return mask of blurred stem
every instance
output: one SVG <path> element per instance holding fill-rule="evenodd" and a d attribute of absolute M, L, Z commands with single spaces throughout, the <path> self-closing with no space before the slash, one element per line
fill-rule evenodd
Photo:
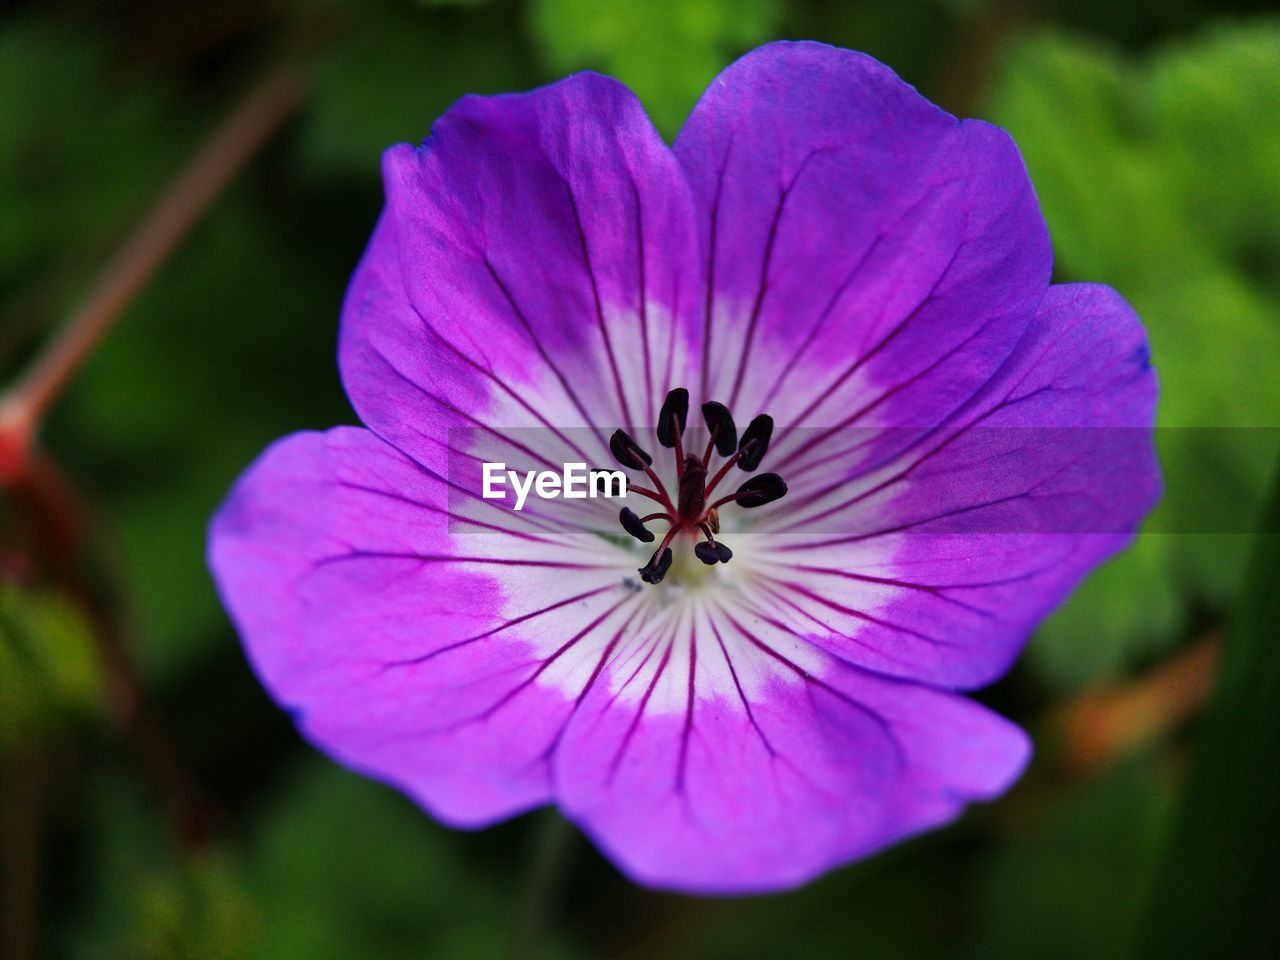
<path fill-rule="evenodd" d="M 108 712 L 113 723 L 127 738 L 168 819 L 171 832 L 179 845 L 191 849 L 204 844 L 214 819 L 205 800 L 186 771 L 177 750 L 164 726 L 146 702 L 116 609 L 85 575 L 90 566 L 110 570 L 111 564 L 88 564 L 92 538 L 87 527 L 87 513 L 75 488 L 54 462 L 37 450 L 30 452 L 26 469 L 9 489 L 27 528 L 26 537 L 34 551 L 45 550 L 48 555 L 38 557 L 41 566 L 48 570 L 85 612 L 92 626 L 90 632 L 104 677 Z"/>
<path fill-rule="evenodd" d="M 35 750 L 17 750 L 12 756 L 0 757 L 0 899 L 0 956 L 14 960 L 34 960 L 38 955 L 38 901 L 41 827 L 47 790 L 48 770 Z"/>
<path fill-rule="evenodd" d="M 511 951 L 512 960 L 523 960 L 536 956 L 546 932 L 552 925 L 552 914 L 557 905 L 567 873 L 576 836 L 574 827 L 552 806 L 540 813 L 532 833 L 528 863 L 519 900 Z"/>
<path fill-rule="evenodd" d="M 304 85 L 298 68 L 291 63 L 276 68 L 254 86 L 159 198 L 155 205 L 102 271 L 81 303 L 66 321 L 60 332 L 15 385 L 0 396 L 0 482 L 10 483 L 28 469 L 35 435 L 47 410 L 118 317 L 233 178 L 292 113 L 300 101 Z"/>
<path fill-rule="evenodd" d="M 1224 641 L 1219 681 L 1201 726 L 1180 801 L 1179 814 L 1147 917 L 1144 948 L 1136 954 L 1142 958 L 1205 957 L 1272 957 L 1280 955 L 1280 819 L 1280 709 L 1280 590 L 1280 471 L 1273 480 L 1269 503 L 1258 529 L 1254 550 Z"/>
<path fill-rule="evenodd" d="M 959 116 L 969 116 L 982 105 L 999 55 L 1009 37 L 1034 19 L 1038 4 L 1033 0 L 992 0 L 982 6 L 980 13 L 961 24 L 942 59 L 942 67 L 936 83 L 938 101 L 943 107 Z"/>
<path fill-rule="evenodd" d="M 1134 680 L 1086 691 L 1066 705 L 1053 717 L 1064 745 L 1063 768 L 1068 776 L 1079 777 L 1094 773 L 1164 737 L 1195 716 L 1209 699 L 1216 678 L 1221 645 L 1219 631 L 1215 630 Z"/>
<path fill-rule="evenodd" d="M 1103 773 L 1121 761 L 1155 745 L 1170 742 L 1181 729 L 1197 719 L 1209 699 L 1220 670 L 1222 646 L 1221 629 L 1214 629 L 1196 639 L 1192 644 L 1133 678 L 1083 691 L 1061 704 L 1053 705 L 1029 727 L 1033 739 L 1038 745 L 1037 758 L 1019 788 L 983 815 L 1035 830 L 1046 811 L 1052 809 L 1065 788 Z"/>
<path fill-rule="evenodd" d="M 174 835 L 184 847 L 199 845 L 207 835 L 210 817 L 165 728 L 147 706 L 116 614 L 85 578 L 88 543 L 85 511 L 75 490 L 58 466 L 39 450 L 35 437 L 48 409 L 114 323 L 236 175 L 282 125 L 300 103 L 304 88 L 303 75 L 291 56 L 253 86 L 156 201 L 151 210 L 114 255 L 59 332 L 16 384 L 0 395 L 0 482 L 20 507 L 19 517 L 30 529 L 30 544 L 44 567 L 83 603 L 94 624 L 93 634 L 106 677 L 110 712 L 118 727 L 127 735 L 170 818 Z"/>

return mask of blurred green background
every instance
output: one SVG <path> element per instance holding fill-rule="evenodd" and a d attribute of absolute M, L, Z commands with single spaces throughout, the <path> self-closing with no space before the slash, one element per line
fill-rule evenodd
<path fill-rule="evenodd" d="M 0 506 L 0 957 L 133 958 L 811 957 L 1110 958 L 1153 956 L 1266 956 L 1278 946 L 1279 692 L 1276 538 L 1167 531 L 1213 528 L 1197 515 L 1216 502 L 1261 504 L 1275 461 L 1274 433 L 1247 444 L 1185 427 L 1280 427 L 1280 24 L 1263 0 L 800 0 L 268 0 L 83 2 L 8 2 L 0 16 L 0 386 L 15 381 L 170 179 L 256 80 L 281 60 L 301 64 L 306 79 L 299 102 L 127 309 L 54 406 L 41 445 L 77 492 L 84 536 L 66 551 L 52 546 L 20 490 Z M 396 793 L 339 769 L 306 746 L 253 680 L 203 567 L 205 522 L 234 478 L 267 443 L 285 432 L 352 421 L 334 365 L 337 306 L 380 206 L 379 151 L 419 138 L 457 96 L 530 88 L 582 67 L 604 70 L 632 85 L 668 138 L 716 71 L 745 50 L 775 37 L 818 39 L 872 53 L 945 108 L 1005 125 L 1021 147 L 1053 233 L 1059 278 L 1108 281 L 1133 302 L 1147 323 L 1163 390 L 1160 445 L 1170 493 L 1135 548 L 1097 573 L 1033 639 L 1027 657 L 983 698 L 1033 731 L 1039 751 L 1031 772 L 1009 796 L 949 827 L 782 896 L 707 901 L 637 890 L 552 814 L 539 813 L 476 835 L 443 830 Z"/>

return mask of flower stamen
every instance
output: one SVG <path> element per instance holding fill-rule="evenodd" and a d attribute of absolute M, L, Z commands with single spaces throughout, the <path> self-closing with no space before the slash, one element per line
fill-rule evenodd
<path fill-rule="evenodd" d="M 758 468 L 767 451 L 773 428 L 773 419 L 765 413 L 752 419 L 740 438 L 728 407 L 716 401 L 707 401 L 701 408 L 710 436 L 702 457 L 684 451 L 682 438 L 687 422 L 689 395 L 687 388 L 677 388 L 669 392 L 661 407 L 655 432 L 660 446 L 674 450 L 677 482 L 675 504 L 652 466 L 653 458 L 626 432 L 618 428 L 609 440 L 612 454 L 626 468 L 642 471 L 651 478 L 655 489 L 631 486 L 629 490 L 658 502 L 666 510 L 641 517 L 624 507 L 618 517 L 625 531 L 642 542 L 652 543 L 656 536 L 644 526 L 652 520 L 667 519 L 671 525 L 646 565 L 638 570 L 645 583 L 660 584 L 673 563 L 673 554 L 670 545 L 681 531 L 698 538 L 693 548 L 694 555 L 706 565 L 729 562 L 734 552 L 715 537 L 719 532 L 718 508 L 732 502 L 744 508 L 755 508 L 780 499 L 787 493 L 787 485 L 777 473 L 765 473 L 748 479 L 734 492 L 708 505 L 709 496 L 733 466 L 750 473 Z M 707 477 L 713 451 L 726 459 L 709 482 Z"/>

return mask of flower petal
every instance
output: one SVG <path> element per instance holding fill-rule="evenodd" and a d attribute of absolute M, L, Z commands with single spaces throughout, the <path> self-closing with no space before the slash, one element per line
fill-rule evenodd
<path fill-rule="evenodd" d="M 676 141 L 675 151 L 693 186 L 710 291 L 704 306 L 703 397 L 726 402 L 740 416 L 767 409 L 785 430 L 778 453 L 802 439 L 794 427 L 831 425 L 852 418 L 860 423 L 927 424 L 951 412 L 994 372 L 1022 334 L 1047 286 L 1052 262 L 1047 232 L 1019 155 L 1007 134 L 983 122 L 958 120 L 929 103 L 882 65 L 865 55 L 809 42 L 762 46 L 728 68 L 709 87 Z"/>
<path fill-rule="evenodd" d="M 419 424 L 431 421 L 441 405 L 459 405 L 463 413 L 493 427 L 587 427 L 594 433 L 585 460 L 603 460 L 606 436 L 618 425 L 651 424 L 665 391 L 682 381 L 698 331 L 687 319 L 698 286 L 690 194 L 679 167 L 628 89 L 610 78 L 583 73 L 528 94 L 464 98 L 445 114 L 422 147 L 397 146 L 384 155 L 387 206 L 344 307 L 340 358 L 345 386 L 364 423 L 416 457 L 425 442 Z M 484 394 L 476 398 L 453 383 L 452 369 L 464 370 Z"/>
<path fill-rule="evenodd" d="M 622 590 L 611 546 L 524 532 L 500 532 L 450 518 L 445 480 L 363 429 L 339 428 L 325 434 L 299 433 L 273 445 L 243 477 L 211 524 L 210 563 L 223 598 L 265 687 L 293 713 L 303 733 L 333 757 L 406 790 L 440 818 L 461 826 L 487 823 L 550 799 L 548 754 L 572 708 L 574 684 L 580 688 L 611 632 L 619 629 L 632 591 Z M 494 506 L 491 515 L 510 514 L 506 507 Z"/>
<path fill-rule="evenodd" d="M 789 474 L 787 532 L 754 549 L 766 555 L 770 587 L 785 610 L 783 622 L 841 656 L 870 668 L 945 686 L 971 688 L 992 681 L 1006 670 L 1036 623 L 1054 608 L 1094 565 L 1123 547 L 1159 495 L 1160 483 L 1151 430 L 1157 393 L 1142 326 L 1118 294 L 1100 285 L 1076 284 L 1052 287 L 1022 341 L 998 373 L 946 426 L 913 434 L 904 456 L 870 475 L 845 475 L 838 457 L 821 470 Z"/>
<path fill-rule="evenodd" d="M 644 657 L 618 658 L 586 695 L 564 734 L 555 763 L 557 792 L 565 810 L 635 881 L 695 893 L 753 893 L 788 888 L 894 840 L 952 820 L 967 802 L 998 796 L 1022 771 L 1030 748 L 1023 731 L 977 704 L 954 694 L 882 677 L 817 652 L 792 634 L 752 621 L 745 612 L 718 611 L 700 617 L 693 630 L 652 646 Z"/>

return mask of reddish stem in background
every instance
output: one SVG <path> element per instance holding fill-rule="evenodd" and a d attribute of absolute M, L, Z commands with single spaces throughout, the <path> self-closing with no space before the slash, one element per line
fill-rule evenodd
<path fill-rule="evenodd" d="M 151 211 L 105 267 L 78 308 L 70 315 L 60 332 L 17 383 L 0 396 L 0 483 L 9 485 L 27 470 L 35 434 L 49 407 L 113 323 L 237 173 L 254 156 L 299 104 L 304 86 L 298 69 L 291 65 L 277 69 L 255 85 L 158 200 Z"/>
<path fill-rule="evenodd" d="M 1201 637 L 1196 643 L 1172 656 L 1135 678 L 1090 689 L 1056 711 L 1055 719 L 1064 740 L 1062 764 L 1069 774 L 1079 777 L 1104 769 L 1111 763 L 1166 735 L 1200 711 L 1213 691 L 1221 648 L 1221 638 L 1216 630 Z"/>
<path fill-rule="evenodd" d="M 300 104 L 305 83 L 299 69 L 291 64 L 275 69 L 255 85 L 164 192 L 148 214 L 99 275 L 82 302 L 18 382 L 0 395 L 0 483 L 20 506 L 19 518 L 28 529 L 33 549 L 49 554 L 41 558 L 51 575 L 85 608 L 95 628 L 91 631 L 106 679 L 108 705 L 112 718 L 129 739 L 168 816 L 176 839 L 185 847 L 199 846 L 209 836 L 210 814 L 166 729 L 146 703 L 117 615 L 86 581 L 83 564 L 90 547 L 81 499 L 55 463 L 41 453 L 35 439 L 45 413 L 122 312 L 230 182 Z"/>

